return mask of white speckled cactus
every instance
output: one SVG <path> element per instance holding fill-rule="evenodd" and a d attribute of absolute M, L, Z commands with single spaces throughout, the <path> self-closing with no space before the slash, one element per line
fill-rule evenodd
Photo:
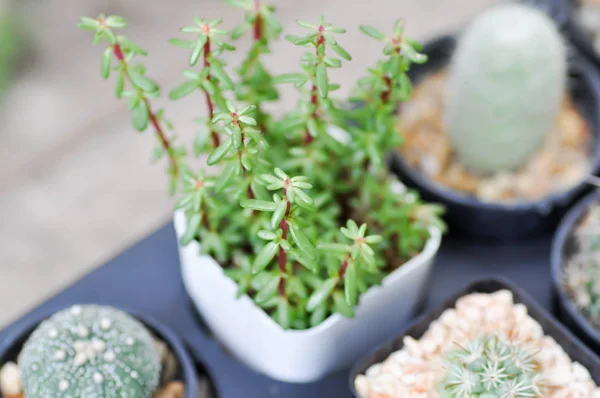
<path fill-rule="evenodd" d="M 541 11 L 523 4 L 511 3 L 493 7 L 476 18 L 460 39 L 451 65 L 445 116 L 449 135 L 457 155 L 465 167 L 477 173 L 490 173 L 517 168 L 526 162 L 542 143 L 556 121 L 557 112 L 564 94 L 566 77 L 566 50 L 562 39 L 553 22 Z"/>
<path fill-rule="evenodd" d="M 85 305 L 72 307 L 57 313 L 39 325 L 26 342 L 19 357 L 19 365 L 22 372 L 24 395 L 28 398 L 80 398 L 150 398 L 158 384 L 161 364 L 153 338 L 143 325 L 124 312 L 113 308 L 93 305 Z"/>

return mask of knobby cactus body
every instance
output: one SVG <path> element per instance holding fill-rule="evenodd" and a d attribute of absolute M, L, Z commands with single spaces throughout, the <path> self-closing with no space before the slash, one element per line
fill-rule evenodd
<path fill-rule="evenodd" d="M 40 324 L 25 344 L 19 358 L 19 365 L 22 371 L 24 394 L 27 398 L 68 397 L 107 398 L 149 398 L 158 384 L 160 369 L 160 360 L 152 337 L 143 325 L 123 312 L 112 308 L 93 305 L 71 307 L 56 314 Z"/>
<path fill-rule="evenodd" d="M 490 173 L 517 168 L 529 159 L 552 129 L 564 93 L 566 76 L 566 53 L 562 38 L 551 20 L 540 11 L 526 5 L 508 4 L 492 8 L 477 18 L 460 39 L 451 67 L 445 118 L 450 138 L 460 160 L 468 168 L 477 173 Z"/>
<path fill-rule="evenodd" d="M 531 354 L 517 345 L 505 342 L 494 336 L 483 336 L 467 345 L 449 353 L 447 357 L 448 374 L 440 386 L 440 396 L 447 398 L 494 398 L 499 397 L 532 398 L 541 396 L 540 385 L 536 371 L 536 365 Z"/>

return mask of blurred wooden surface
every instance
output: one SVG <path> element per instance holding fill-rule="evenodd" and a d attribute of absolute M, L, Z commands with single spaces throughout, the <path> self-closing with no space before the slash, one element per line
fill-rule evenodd
<path fill-rule="evenodd" d="M 26 60 L 16 82 L 0 103 L 0 300 L 0 327 L 169 220 L 172 202 L 165 193 L 166 180 L 162 165 L 149 165 L 149 154 L 154 142 L 151 134 L 141 135 L 133 131 L 125 103 L 113 99 L 113 83 L 101 81 L 99 70 L 101 47 L 91 45 L 91 35 L 74 28 L 80 15 L 94 16 L 101 12 L 124 15 L 131 25 L 126 34 L 149 51 L 149 74 L 159 80 L 165 93 L 182 79 L 180 72 L 186 65 L 187 51 L 170 47 L 166 39 L 176 36 L 181 25 L 189 23 L 194 15 L 210 18 L 225 17 L 227 28 L 242 18 L 218 0 L 174 1 L 112 0 L 38 0 L 26 5 L 27 22 L 33 33 L 33 56 Z M 357 31 L 360 22 L 382 27 L 390 26 L 397 17 L 406 18 L 408 35 L 424 40 L 437 34 L 454 30 L 476 13 L 497 0 L 301 0 L 278 0 L 279 15 L 288 32 L 299 31 L 293 22 L 297 19 L 315 20 L 322 13 L 333 23 L 349 29 L 340 42 L 354 55 L 354 60 L 331 76 L 347 88 L 379 54 L 380 48 Z M 204 112 L 204 102 L 199 94 L 176 103 L 161 101 L 180 136 L 187 141 L 194 135 L 193 117 Z M 299 54 L 288 42 L 277 43 L 269 62 L 271 69 L 282 73 L 296 70 Z M 285 95 L 278 109 L 294 107 L 294 95 Z M 233 65 L 239 56 L 229 59 Z"/>

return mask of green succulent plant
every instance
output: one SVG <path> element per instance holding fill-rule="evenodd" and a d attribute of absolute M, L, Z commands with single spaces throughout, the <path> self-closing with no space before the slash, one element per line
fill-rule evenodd
<path fill-rule="evenodd" d="M 574 232 L 577 245 L 575 254 L 568 260 L 563 269 L 563 284 L 574 305 L 583 313 L 596 328 L 600 330 L 600 215 L 600 206 L 594 204 L 589 210 L 584 221 Z"/>
<path fill-rule="evenodd" d="M 471 342 L 465 346 L 452 351 L 446 355 L 447 365 L 447 375 L 440 385 L 439 391 L 442 397 L 453 398 L 531 398 L 543 396 L 540 390 L 541 386 L 534 359 L 531 353 L 515 344 L 503 341 L 495 336 L 486 335 Z"/>
<path fill-rule="evenodd" d="M 64 397 L 131 398 L 150 398 L 158 384 L 161 367 L 159 358 L 153 338 L 142 324 L 127 314 L 114 308 L 94 305 L 76 305 L 55 314 L 40 324 L 34 331 L 24 345 L 18 359 L 22 377 L 24 395 L 28 398 Z"/>
<path fill-rule="evenodd" d="M 377 60 L 366 76 L 360 79 L 349 101 L 362 103 L 363 107 L 343 106 L 331 96 L 341 86 L 334 82 L 335 70 L 353 58 L 340 42 L 345 29 L 326 22 L 322 16 L 317 22 L 297 21 L 305 34 L 285 36 L 286 40 L 306 50 L 298 71 L 273 75 L 262 62 L 282 30 L 271 6 L 262 1 L 228 0 L 246 13 L 243 23 L 228 33 L 220 29 L 222 20 L 193 19 L 193 24 L 180 29 L 187 37 L 172 39 L 171 44 L 189 50 L 189 68 L 183 72 L 185 80 L 168 94 L 173 101 L 199 91 L 207 106 L 207 114 L 197 119 L 200 127 L 191 151 L 176 146 L 174 136 L 166 133 L 172 126 L 161 111 L 155 113 L 149 102 L 159 95 L 158 85 L 147 76 L 145 65 L 136 62 L 146 51 L 113 31 L 126 26 L 125 19 L 115 16 L 81 19 L 80 28 L 94 32 L 96 42 L 106 42 L 101 71 L 104 78 L 116 72 L 116 97 L 128 97 L 136 128 L 143 131 L 152 126 L 158 141 L 155 158 L 167 157 L 172 191 L 180 193 L 175 208 L 185 214 L 187 225 L 180 243 L 200 242 L 201 251 L 214 257 L 238 286 L 238 295 L 248 295 L 285 329 L 306 329 L 319 324 L 334 312 L 352 317 L 360 295 L 425 247 L 432 225 L 443 229 L 440 206 L 424 204 L 414 192 L 397 188 L 398 182 L 386 171 L 385 156 L 401 142 L 395 127 L 395 111 L 400 101 L 407 99 L 412 88 L 407 72 L 413 63 L 427 61 L 418 44 L 405 36 L 401 21 L 395 24 L 390 38 L 370 26 L 360 26 L 364 33 L 382 43 L 384 58 Z M 299 94 L 295 109 L 278 116 L 265 111 L 264 103 L 278 100 L 280 84 L 294 84 Z M 238 68 L 228 66 L 220 55 L 235 49 L 226 38 L 236 39 L 246 34 L 252 35 L 252 47 Z M 208 166 L 218 166 L 218 174 L 192 170 L 186 161 L 193 155 L 205 157 Z"/>
<path fill-rule="evenodd" d="M 450 68 L 445 117 L 450 139 L 459 159 L 468 168 L 477 173 L 490 173 L 514 169 L 524 164 L 541 145 L 552 129 L 565 91 L 567 66 L 565 45 L 561 36 L 552 20 L 540 10 L 528 5 L 516 3 L 509 3 L 495 6 L 478 16 L 460 37 Z"/>

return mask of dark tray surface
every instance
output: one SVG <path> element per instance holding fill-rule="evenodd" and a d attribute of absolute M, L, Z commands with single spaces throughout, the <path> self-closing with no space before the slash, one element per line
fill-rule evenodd
<path fill-rule="evenodd" d="M 349 370 L 337 373 L 319 382 L 310 384 L 291 384 L 274 381 L 251 370 L 225 353 L 201 328 L 183 287 L 180 276 L 175 234 L 171 225 L 167 225 L 154 233 L 35 309 L 29 314 L 0 332 L 0 346 L 6 338 L 25 318 L 70 305 L 77 302 L 92 302 L 124 306 L 147 314 L 168 325 L 187 342 L 195 356 L 201 361 L 211 375 L 221 398 L 259 398 L 278 397 L 293 398 L 308 397 L 313 398 L 350 397 L 348 378 Z M 450 238 L 446 238 L 438 255 L 428 296 L 428 309 L 437 306 L 463 286 L 473 280 L 494 275 L 503 276 L 511 280 L 524 289 L 546 309 L 552 309 L 551 279 L 549 267 L 550 235 L 534 241 L 500 244 L 481 242 L 477 243 Z"/>

